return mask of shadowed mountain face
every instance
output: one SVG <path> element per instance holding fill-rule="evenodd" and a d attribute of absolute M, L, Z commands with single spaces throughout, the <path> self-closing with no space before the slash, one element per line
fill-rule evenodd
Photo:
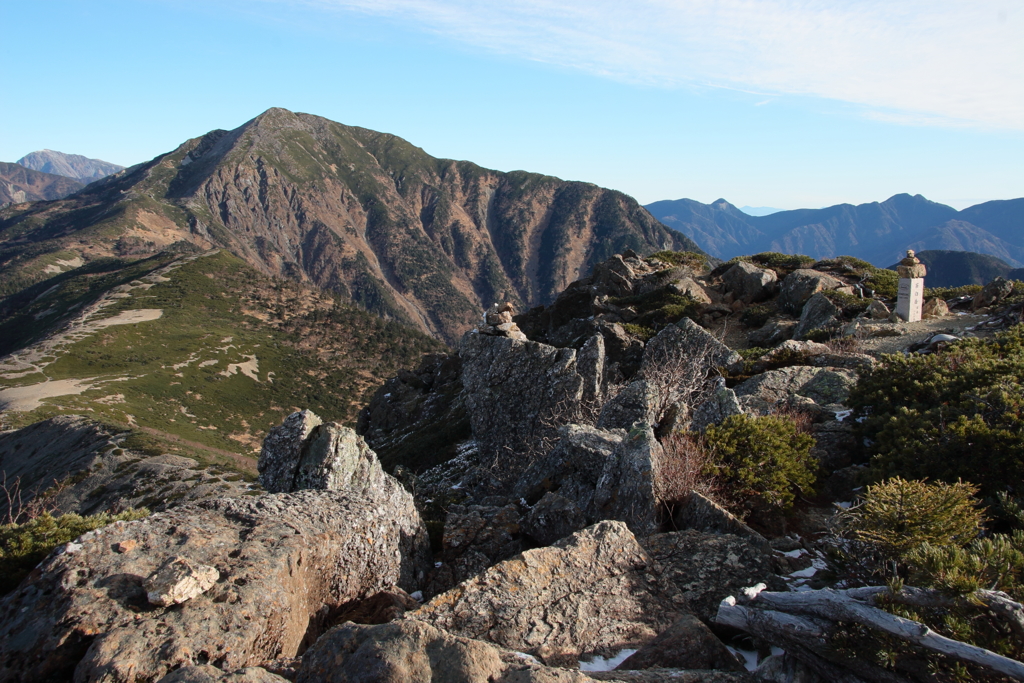
<path fill-rule="evenodd" d="M 641 252 L 696 249 L 690 240 L 658 223 L 629 196 L 592 185 L 524 172 L 499 173 L 465 162 L 436 159 L 398 137 L 273 108 L 234 131 L 214 131 L 148 163 L 99 182 L 72 200 L 0 213 L 0 273 L 21 282 L 34 283 L 49 254 L 72 251 L 87 260 L 102 256 L 146 255 L 166 248 L 225 247 L 261 270 L 338 292 L 369 310 L 415 325 L 451 342 L 476 322 L 483 307 L 504 298 L 521 308 L 549 302 L 569 283 L 586 274 L 594 264 L 628 248 Z"/>
<path fill-rule="evenodd" d="M 62 176 L 79 180 L 86 184 L 123 170 L 123 166 L 100 160 L 87 158 L 81 155 L 67 154 L 51 150 L 40 150 L 29 154 L 16 161 L 21 166 L 38 171 Z"/>
<path fill-rule="evenodd" d="M 738 255 L 768 251 L 806 254 L 820 259 L 849 254 L 883 266 L 896 260 L 905 249 L 971 251 L 993 255 L 1015 266 L 1024 265 L 1024 199 L 987 202 L 958 212 L 951 207 L 930 201 L 919 195 L 899 194 L 885 201 L 858 205 L 843 204 L 825 208 L 782 211 L 764 216 L 749 216 L 722 199 L 708 205 L 688 199 L 656 202 L 646 206 L 657 219 L 689 236 L 711 255 L 725 259 Z"/>
<path fill-rule="evenodd" d="M 58 199 L 66 196 L 82 188 L 84 183 L 62 176 L 32 170 L 16 164 L 0 162 L 0 206 L 7 204 Z"/>
<path fill-rule="evenodd" d="M 915 253 L 927 269 L 927 287 L 957 287 L 973 284 L 987 284 L 997 277 L 1003 277 L 1009 279 L 1021 279 L 1024 275 L 1024 268 L 1015 269 L 1004 261 L 992 255 L 966 251 L 952 250 L 926 250 Z M 897 264 L 892 264 L 888 269 L 895 270 Z"/>

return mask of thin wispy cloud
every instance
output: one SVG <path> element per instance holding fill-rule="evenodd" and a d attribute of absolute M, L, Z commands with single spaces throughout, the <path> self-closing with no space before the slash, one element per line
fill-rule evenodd
<path fill-rule="evenodd" d="M 1018 0 L 851 0 L 844 2 L 795 0 L 635 0 L 629 3 L 600 0 L 523 0 L 515 2 L 484 0 L 305 0 L 303 4 L 321 9 L 351 11 L 384 16 L 463 43 L 498 53 L 572 68 L 623 81 L 664 87 L 701 86 L 751 91 L 765 95 L 796 95 L 820 97 L 860 105 L 898 122 L 1024 129 L 1024 8 Z"/>

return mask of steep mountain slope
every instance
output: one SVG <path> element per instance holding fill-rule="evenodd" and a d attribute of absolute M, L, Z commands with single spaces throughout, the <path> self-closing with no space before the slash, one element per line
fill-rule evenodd
<path fill-rule="evenodd" d="M 32 170 L 16 164 L 0 162 L 0 207 L 6 204 L 60 199 L 84 187 L 84 183 L 62 176 Z"/>
<path fill-rule="evenodd" d="M 764 216 L 751 216 L 743 213 L 722 199 L 708 205 L 691 200 L 661 201 L 646 206 L 656 218 L 691 237 L 703 248 L 716 257 L 727 259 L 737 255 L 768 251 L 806 254 L 819 259 L 850 254 L 881 266 L 893 262 L 907 248 L 922 250 L 960 250 L 991 254 L 1015 266 L 1024 263 L 1024 199 L 988 202 L 961 211 L 930 201 L 919 195 L 899 194 L 885 201 L 858 205 L 843 204 L 825 208 L 783 211 Z"/>
<path fill-rule="evenodd" d="M 147 255 L 169 247 L 180 249 L 225 247 L 262 271 L 332 290 L 376 313 L 411 324 L 451 342 L 475 323 L 482 308 L 504 298 L 521 308 L 551 301 L 563 287 L 615 252 L 697 248 L 690 240 L 658 223 L 629 196 L 592 185 L 524 172 L 499 173 L 466 162 L 436 159 L 398 137 L 273 108 L 233 131 L 215 131 L 187 142 L 174 151 L 94 184 L 71 200 L 0 212 L 0 295 L 41 279 L 40 271 L 60 252 L 77 254 L 86 261 L 105 256 Z"/>
<path fill-rule="evenodd" d="M 16 162 L 23 167 L 42 172 L 59 175 L 79 180 L 86 184 L 123 170 L 126 167 L 96 159 L 91 159 L 81 155 L 69 154 L 51 150 L 41 150 L 28 154 Z"/>
<path fill-rule="evenodd" d="M 136 430 L 138 438 L 156 442 L 156 451 L 252 455 L 268 430 L 295 409 L 309 407 L 327 419 L 353 422 L 365 392 L 400 369 L 414 366 L 423 353 L 444 349 L 440 343 L 419 332 L 341 303 L 336 296 L 262 274 L 224 250 L 189 256 L 166 254 L 130 263 L 112 259 L 93 262 L 21 292 L 0 304 L 0 355 L 0 406 L 0 420 L 5 428 L 25 426 L 58 415 L 85 414 L 97 422 Z"/>

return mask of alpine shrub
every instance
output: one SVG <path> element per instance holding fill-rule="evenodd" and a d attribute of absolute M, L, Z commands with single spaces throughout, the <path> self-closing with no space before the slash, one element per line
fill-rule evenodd
<path fill-rule="evenodd" d="M 737 512 L 744 516 L 752 511 L 780 512 L 789 509 L 794 501 L 796 492 L 811 493 L 815 478 L 815 461 L 809 452 L 815 440 L 810 436 L 799 432 L 793 421 L 779 416 L 752 417 L 743 413 L 729 417 L 719 425 L 708 427 L 705 437 L 711 460 L 707 468 L 708 473 L 720 479 L 724 488 L 728 488 Z"/>

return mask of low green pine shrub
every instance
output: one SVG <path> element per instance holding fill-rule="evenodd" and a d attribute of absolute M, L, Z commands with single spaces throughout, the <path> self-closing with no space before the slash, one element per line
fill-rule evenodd
<path fill-rule="evenodd" d="M 938 298 L 945 300 L 967 295 L 973 296 L 982 290 L 982 285 L 974 284 L 970 284 L 957 287 L 948 287 L 926 288 L 923 295 L 925 299 Z"/>
<path fill-rule="evenodd" d="M 624 297 L 609 298 L 609 302 L 616 306 L 623 307 L 632 307 L 639 315 L 632 323 L 637 326 L 650 328 L 656 331 L 667 325 L 676 323 L 684 317 L 696 318 L 701 310 L 701 305 L 690 297 L 676 294 L 664 287 L 643 294 Z"/>
<path fill-rule="evenodd" d="M 806 255 L 794 254 L 786 254 L 775 252 L 764 252 L 753 255 L 734 257 L 729 263 L 741 261 L 748 262 L 763 268 L 774 270 L 780 280 L 796 269 L 809 268 L 815 263 L 815 259 Z"/>
<path fill-rule="evenodd" d="M 0 526 L 0 596 L 15 589 L 26 575 L 59 545 L 69 542 L 87 532 L 117 521 L 130 521 L 140 519 L 149 515 L 149 510 L 143 508 L 137 510 L 129 509 L 117 514 L 102 513 L 85 517 L 75 514 L 66 514 L 55 517 L 45 512 L 37 517 L 24 523 Z"/>
<path fill-rule="evenodd" d="M 771 317 L 777 313 L 777 307 L 773 304 L 754 304 L 744 309 L 741 315 L 741 321 L 743 325 L 749 328 L 759 328 L 766 324 Z"/>
<path fill-rule="evenodd" d="M 671 264 L 675 266 L 686 267 L 696 271 L 702 271 L 706 269 L 708 264 L 707 256 L 696 252 L 684 251 L 679 252 L 669 251 L 660 251 L 651 255 L 650 258 L 656 258 Z"/>
<path fill-rule="evenodd" d="M 753 511 L 773 513 L 783 512 L 792 507 L 797 492 L 811 493 L 815 478 L 816 464 L 810 450 L 814 443 L 813 437 L 799 431 L 792 420 L 777 416 L 754 417 L 743 414 L 729 417 L 719 425 L 709 427 L 704 435 L 710 458 L 707 473 L 718 478 L 729 492 L 734 511 L 745 517 Z"/>
<path fill-rule="evenodd" d="M 876 480 L 897 476 L 909 479 L 928 479 L 952 483 L 962 480 L 977 484 L 982 495 L 990 500 L 1009 488 L 1024 490 L 1024 326 L 1018 325 L 991 338 L 962 340 L 933 355 L 886 356 L 877 367 L 862 374 L 848 401 L 861 420 L 860 429 Z"/>

